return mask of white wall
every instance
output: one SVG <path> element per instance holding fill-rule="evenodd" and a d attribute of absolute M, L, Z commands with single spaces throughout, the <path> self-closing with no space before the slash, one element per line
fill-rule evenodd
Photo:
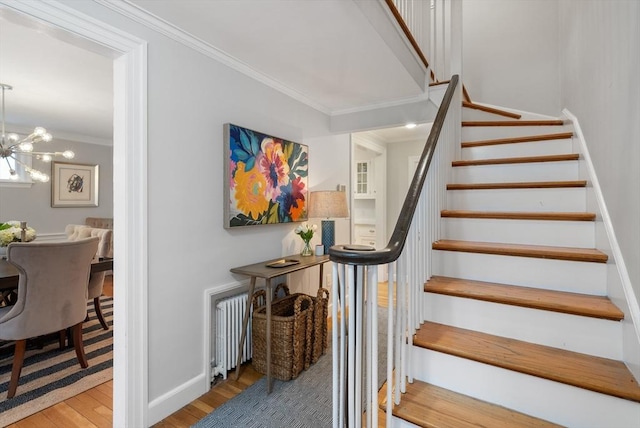
<path fill-rule="evenodd" d="M 386 225 L 387 236 L 385 241 L 386 243 L 392 233 L 397 221 L 409 187 L 408 174 L 408 159 L 412 156 L 420 156 L 426 142 L 422 140 L 417 140 L 412 142 L 393 143 L 387 144 L 387 188 L 391 190 L 387 193 L 387 227 Z"/>
<path fill-rule="evenodd" d="M 348 134 L 305 139 L 305 143 L 310 145 L 310 191 L 325 190 L 335 190 L 338 184 L 346 185 L 347 196 L 350 194 L 350 166 L 349 151 L 350 137 Z M 317 295 L 319 276 L 319 267 L 313 267 L 290 275 L 286 280 L 292 292 L 303 292 L 313 296 Z M 341 219 L 335 219 L 335 244 L 345 244 L 350 243 L 350 221 L 348 217 Z M 283 242 L 282 254 L 293 254 L 302 251 L 302 240 L 291 229 L 287 237 Z M 333 290 L 331 282 L 332 262 L 327 262 L 323 268 L 323 287 L 327 289 L 332 297 Z M 321 244 L 321 218 L 310 218 L 308 223 L 317 225 L 318 229 L 311 242 L 314 249 L 316 244 Z M 348 210 L 351 214 L 351 206 Z"/>
<path fill-rule="evenodd" d="M 463 81 L 473 101 L 554 116 L 558 116 L 561 111 L 559 94 L 558 55 L 558 0 L 463 0 Z"/>
<path fill-rule="evenodd" d="M 562 89 L 561 94 L 562 105 L 578 118 L 580 122 L 630 278 L 636 296 L 640 296 L 640 87 L 638 80 L 640 74 L 640 2 L 633 0 L 605 1 L 582 1 L 560 0 L 560 69 Z"/>
<path fill-rule="evenodd" d="M 55 161 L 71 162 L 85 164 L 99 165 L 99 207 L 57 208 L 51 208 L 51 181 L 47 183 L 34 183 L 30 188 L 4 187 L 0 186 L 0 222 L 10 220 L 27 221 L 30 226 L 36 229 L 37 235 L 56 234 L 63 233 L 66 224 L 84 224 L 86 217 L 113 217 L 113 186 L 112 147 L 81 143 L 59 139 L 54 136 L 54 140 L 46 147 L 52 151 L 62 151 L 69 149 L 75 152 L 75 158 L 70 161 L 61 158 Z M 51 165 L 34 159 L 33 167 L 51 175 Z"/>
<path fill-rule="evenodd" d="M 325 116 L 194 51 L 155 35 L 145 35 L 149 42 L 149 222 L 149 400 L 153 400 L 201 374 L 204 366 L 202 337 L 204 326 L 201 300 L 204 291 L 247 278 L 229 273 L 230 268 L 289 254 L 299 239 L 292 232 L 296 225 L 271 225 L 227 230 L 223 228 L 223 124 L 229 122 L 293 141 L 305 143 L 308 131 L 328 133 Z M 336 163 L 325 163 L 315 168 L 327 168 L 325 174 L 339 173 Z M 310 160 L 319 150 L 316 144 L 309 144 Z M 316 172 L 310 167 L 310 188 L 315 185 Z M 186 158 L 177 156 L 181 147 L 185 149 Z M 348 156 L 348 145 L 344 145 L 344 156 Z"/>
<path fill-rule="evenodd" d="M 148 42 L 148 292 L 148 361 L 150 424 L 171 413 L 206 391 L 203 380 L 205 367 L 203 335 L 206 327 L 203 300 L 204 290 L 213 290 L 247 279 L 230 273 L 229 268 L 289 254 L 299 243 L 299 238 L 293 234 L 294 224 L 223 229 L 223 125 L 229 122 L 289 140 L 308 144 L 310 153 L 310 188 L 327 184 L 348 184 L 349 147 L 347 138 L 330 138 L 328 117 L 196 51 L 93 2 L 64 1 L 67 5 Z"/>

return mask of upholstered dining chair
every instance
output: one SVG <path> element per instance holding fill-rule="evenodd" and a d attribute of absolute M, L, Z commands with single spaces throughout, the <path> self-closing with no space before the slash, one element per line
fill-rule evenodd
<path fill-rule="evenodd" d="M 0 308 L 0 339 L 15 341 L 15 346 L 12 371 L 7 398 L 11 398 L 15 395 L 23 365 L 27 339 L 57 332 L 63 332 L 71 326 L 76 355 L 81 367 L 86 368 L 88 364 L 84 350 L 82 335 L 82 324 L 86 316 L 87 286 L 92 262 L 97 250 L 99 238 L 95 237 L 72 242 L 10 243 L 7 250 L 7 260 L 19 270 L 18 295 L 15 305 Z M 61 347 L 64 342 L 64 333 L 61 333 Z"/>
<path fill-rule="evenodd" d="M 73 241 L 79 239 L 83 239 L 87 237 L 99 237 L 98 251 L 96 257 L 106 257 L 112 254 L 111 244 L 112 242 L 112 230 L 96 228 L 84 225 L 70 224 L 66 226 L 65 231 L 68 240 Z M 93 299 L 96 315 L 104 330 L 108 330 L 109 327 L 104 318 L 100 303 L 100 298 L 102 295 L 106 271 L 91 274 L 89 279 L 88 290 L 88 299 Z"/>

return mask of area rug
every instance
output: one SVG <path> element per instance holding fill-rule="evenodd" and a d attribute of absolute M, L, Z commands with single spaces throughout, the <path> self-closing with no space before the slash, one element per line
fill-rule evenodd
<path fill-rule="evenodd" d="M 56 335 L 46 342 L 41 350 L 28 341 L 28 347 L 16 395 L 12 400 L 6 398 L 11 372 L 13 353 L 13 344 L 0 347 L 0 427 L 4 427 L 26 417 L 112 379 L 113 300 L 109 297 L 101 297 L 101 305 L 105 319 L 111 327 L 108 331 L 103 330 L 95 314 L 92 300 L 88 305 L 89 320 L 83 324 L 83 334 L 85 350 L 89 365 L 88 369 L 83 369 L 79 366 L 73 346 L 63 350 L 59 349 Z"/>
<path fill-rule="evenodd" d="M 332 427 L 332 352 L 330 343 L 326 354 L 307 370 L 302 372 L 297 379 L 285 382 L 273 379 L 273 393 L 266 395 L 266 378 L 265 376 L 235 397 L 223 404 L 193 426 L 195 428 L 233 427 L 252 428 L 289 428 Z M 386 376 L 386 357 L 387 309 L 378 308 L 379 332 L 379 358 L 378 373 L 379 387 L 384 383 Z"/>

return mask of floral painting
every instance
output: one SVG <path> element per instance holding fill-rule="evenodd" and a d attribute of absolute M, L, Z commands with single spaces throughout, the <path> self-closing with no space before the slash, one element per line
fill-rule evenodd
<path fill-rule="evenodd" d="M 307 187 L 308 165 L 308 146 L 274 137 L 232 124 L 225 124 L 225 223 L 226 228 L 244 226 L 285 223 L 303 221 L 307 220 L 307 210 L 308 194 Z"/>

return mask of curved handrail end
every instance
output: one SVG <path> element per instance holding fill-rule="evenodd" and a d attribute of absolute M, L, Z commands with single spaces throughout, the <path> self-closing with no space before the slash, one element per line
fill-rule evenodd
<path fill-rule="evenodd" d="M 390 263 L 398 259 L 403 249 L 417 205 L 433 154 L 456 88 L 458 84 L 459 76 L 454 74 L 451 79 L 433 124 L 402 207 L 401 212 L 392 234 L 389 242 L 385 248 L 378 250 L 364 249 L 349 249 L 354 247 L 347 244 L 332 246 L 329 250 L 330 260 L 338 263 L 354 265 L 376 265 Z"/>

